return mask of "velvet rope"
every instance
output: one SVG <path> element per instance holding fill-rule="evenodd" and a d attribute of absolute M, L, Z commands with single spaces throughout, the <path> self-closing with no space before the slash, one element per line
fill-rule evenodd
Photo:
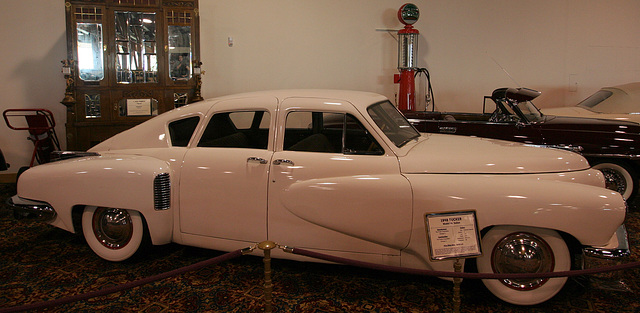
<path fill-rule="evenodd" d="M 39 309 L 47 308 L 84 300 L 109 294 L 133 288 L 142 285 L 182 274 L 188 272 L 193 271 L 212 265 L 233 259 L 242 255 L 242 250 L 236 250 L 213 258 L 190 265 L 167 272 L 145 278 L 96 291 L 86 293 L 53 300 L 5 308 L 0 308 L 0 313 L 16 312 Z"/>
<path fill-rule="evenodd" d="M 383 271 L 428 276 L 460 278 L 475 279 L 522 279 L 566 277 L 588 275 L 622 270 L 640 267 L 640 262 L 632 262 L 613 266 L 582 270 L 538 273 L 513 273 L 507 274 L 485 273 L 469 273 L 413 269 L 378 264 L 348 259 L 297 248 L 291 248 L 287 250 L 292 253 L 331 262 Z M 5 308 L 0 308 L 0 313 L 18 312 L 52 307 L 93 298 L 125 290 L 192 271 L 233 259 L 243 255 L 243 248 L 229 253 L 174 270 L 138 280 L 83 294 L 76 295 L 64 298 Z"/>
<path fill-rule="evenodd" d="M 640 267 L 640 262 L 632 262 L 613 266 L 590 269 L 569 271 L 534 273 L 510 273 L 506 274 L 492 273 L 468 273 L 414 269 L 397 267 L 347 259 L 302 249 L 296 248 L 291 248 L 292 253 L 309 257 L 337 263 L 359 267 L 392 272 L 428 276 L 476 279 L 522 279 L 543 278 L 566 277 L 588 275 Z"/>

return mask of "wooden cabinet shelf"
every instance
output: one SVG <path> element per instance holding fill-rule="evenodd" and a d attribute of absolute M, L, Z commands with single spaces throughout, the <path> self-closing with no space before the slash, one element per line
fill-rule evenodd
<path fill-rule="evenodd" d="M 188 103 L 202 100 L 200 93 L 200 65 L 198 0 L 171 1 L 167 0 L 74 0 L 65 2 L 67 37 L 67 59 L 62 61 L 67 83 L 65 98 L 60 102 L 67 106 L 67 150 L 84 150 L 118 133 L 157 115 Z"/>

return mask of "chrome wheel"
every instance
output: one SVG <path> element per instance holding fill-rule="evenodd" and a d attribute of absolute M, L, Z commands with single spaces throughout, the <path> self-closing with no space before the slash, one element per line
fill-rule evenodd
<path fill-rule="evenodd" d="M 549 272 L 553 270 L 555 261 L 552 250 L 546 242 L 534 234 L 521 232 L 508 235 L 495 245 L 491 257 L 491 263 L 494 273 L 532 273 Z M 537 288 L 544 284 L 549 279 L 505 279 L 501 281 L 504 285 L 517 290 L 529 290 Z"/>
<path fill-rule="evenodd" d="M 136 211 L 122 209 L 90 206 L 86 207 L 82 215 L 82 230 L 87 243 L 94 252 L 102 258 L 111 261 L 123 261 L 135 254 L 141 245 L 144 232 L 144 225 L 141 214 Z"/>
<path fill-rule="evenodd" d="M 127 245 L 131 239 L 133 232 L 133 227 L 130 215 L 124 210 L 109 208 L 101 208 L 97 208 L 93 215 L 92 223 L 92 227 L 94 234 L 100 243 L 104 246 L 111 249 L 119 249 Z"/>
<path fill-rule="evenodd" d="M 606 188 L 617 192 L 621 194 L 626 201 L 631 197 L 635 187 L 633 177 L 629 170 L 623 166 L 613 163 L 600 163 L 593 166 L 594 169 L 600 170 L 603 174 L 605 181 Z"/>
<path fill-rule="evenodd" d="M 571 266 L 571 258 L 565 241 L 556 231 L 532 227 L 520 226 L 494 226 L 482 237 L 482 244 L 486 252 L 476 260 L 479 273 L 532 273 L 558 271 L 568 271 Z M 549 299 L 559 292 L 565 284 L 567 277 L 540 279 L 486 279 L 482 281 L 490 291 L 499 298 L 507 302 L 519 305 L 531 305 L 541 303 Z"/>
<path fill-rule="evenodd" d="M 616 191 L 620 193 L 624 193 L 627 188 L 626 180 L 625 180 L 623 175 L 619 172 L 606 167 L 605 169 L 601 169 L 605 179 L 606 188 Z"/>

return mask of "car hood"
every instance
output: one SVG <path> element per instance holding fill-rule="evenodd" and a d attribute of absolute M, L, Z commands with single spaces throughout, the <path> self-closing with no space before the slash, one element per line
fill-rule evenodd
<path fill-rule="evenodd" d="M 615 120 L 596 118 L 592 115 L 590 118 L 584 117 L 554 116 L 556 115 L 544 115 L 544 130 L 558 130 L 585 131 L 609 132 L 613 133 L 638 134 L 640 133 L 640 126 L 638 123 L 621 120 Z"/>
<path fill-rule="evenodd" d="M 415 142 L 406 155 L 399 157 L 400 166 L 403 173 L 487 174 L 500 174 L 551 173 L 589 169 L 588 161 L 579 154 L 559 149 L 545 148 L 518 143 L 492 139 L 452 135 L 432 134 L 423 134 L 419 140 Z"/>
<path fill-rule="evenodd" d="M 542 113 L 546 115 L 565 116 L 589 116 L 595 114 L 595 113 L 580 107 L 575 106 L 573 107 L 559 107 L 555 108 L 541 109 Z"/>
<path fill-rule="evenodd" d="M 591 118 L 602 119 L 606 119 L 620 121 L 627 121 L 636 123 L 640 123 L 640 114 L 611 113 L 598 113 L 587 110 L 583 108 L 577 107 L 564 107 L 562 108 L 556 108 L 546 109 L 542 110 L 543 114 L 548 115 L 557 116 L 578 117 Z"/>

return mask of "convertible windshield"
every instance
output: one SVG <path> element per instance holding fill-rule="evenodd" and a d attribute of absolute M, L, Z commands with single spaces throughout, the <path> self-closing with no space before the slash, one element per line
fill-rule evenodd
<path fill-rule="evenodd" d="M 525 101 L 517 102 L 513 100 L 500 99 L 495 102 L 498 108 L 492 117 L 492 121 L 497 122 L 516 122 L 520 121 L 525 122 L 537 122 L 541 121 L 543 115 L 531 101 Z"/>
<path fill-rule="evenodd" d="M 383 132 L 397 147 L 401 147 L 413 139 L 420 137 L 420 134 L 396 108 L 388 101 L 384 101 L 370 106 L 367 110 L 372 119 Z"/>
<path fill-rule="evenodd" d="M 532 102 L 528 101 L 518 102 L 517 106 L 520 110 L 526 119 L 530 122 L 537 122 L 541 120 L 542 118 L 542 114 L 538 109 Z"/>

